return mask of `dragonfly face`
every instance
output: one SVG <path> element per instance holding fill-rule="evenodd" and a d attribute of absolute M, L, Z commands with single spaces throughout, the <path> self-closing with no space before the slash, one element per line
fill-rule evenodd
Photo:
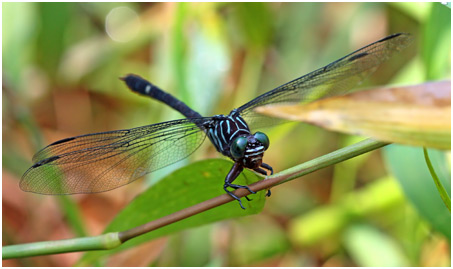
<path fill-rule="evenodd" d="M 230 151 L 231 157 L 234 161 L 242 163 L 244 167 L 251 169 L 258 169 L 261 165 L 264 152 L 269 146 L 269 141 L 268 136 L 261 132 L 258 132 L 252 135 L 244 136 L 237 137 L 233 142 L 230 147 Z"/>

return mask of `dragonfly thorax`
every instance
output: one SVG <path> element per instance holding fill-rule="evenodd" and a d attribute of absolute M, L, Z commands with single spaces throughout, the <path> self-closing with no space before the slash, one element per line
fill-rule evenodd
<path fill-rule="evenodd" d="M 206 126 L 207 131 L 206 132 L 209 138 L 214 145 L 217 150 L 224 155 L 231 158 L 230 147 L 233 141 L 239 137 L 247 136 L 251 135 L 250 129 L 242 117 L 237 113 L 236 114 L 234 109 L 229 115 L 218 115 L 214 116 L 208 126 Z"/>
<path fill-rule="evenodd" d="M 261 165 L 263 154 L 269 145 L 269 139 L 264 133 L 258 132 L 252 135 L 249 128 L 245 121 L 235 109 L 228 115 L 218 115 L 214 116 L 208 126 L 206 126 L 208 136 L 218 151 L 224 155 L 231 158 L 234 162 L 240 162 L 245 167 L 253 169 Z"/>

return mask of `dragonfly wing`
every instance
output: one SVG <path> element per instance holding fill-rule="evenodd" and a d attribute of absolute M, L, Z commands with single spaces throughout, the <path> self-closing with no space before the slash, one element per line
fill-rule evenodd
<path fill-rule="evenodd" d="M 389 58 L 394 53 L 400 51 L 410 44 L 413 39 L 411 35 L 403 33 L 398 33 L 387 37 L 366 46 L 328 65 L 289 82 L 254 99 L 237 109 L 246 120 L 250 120 L 251 127 L 266 126 L 280 123 L 280 120 L 273 120 L 258 119 L 258 113 L 253 110 L 254 108 L 270 104 L 287 103 L 306 103 L 331 96 L 342 95 L 352 91 L 350 90 L 375 71 L 378 66 Z"/>
<path fill-rule="evenodd" d="M 130 129 L 90 134 L 64 139 L 51 144 L 36 154 L 32 160 L 36 163 L 28 169 L 21 179 L 20 186 L 21 190 L 44 194 L 60 194 L 93 193 L 107 191 L 127 184 L 141 177 L 146 174 L 159 169 L 183 159 L 195 151 L 205 139 L 202 124 L 196 125 L 197 120 L 202 123 L 202 119 L 182 119 Z"/>

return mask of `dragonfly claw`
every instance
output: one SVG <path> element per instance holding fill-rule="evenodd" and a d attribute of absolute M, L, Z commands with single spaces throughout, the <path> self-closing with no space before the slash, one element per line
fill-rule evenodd
<path fill-rule="evenodd" d="M 243 206 L 241 201 L 239 197 L 238 197 L 226 188 L 230 187 L 234 189 L 237 189 L 242 188 L 247 189 L 250 193 L 255 194 L 256 194 L 256 192 L 252 190 L 247 186 L 241 185 L 233 184 L 226 182 L 224 185 L 224 189 L 227 193 L 229 195 L 233 198 L 238 201 L 242 209 L 245 209 L 245 207 Z M 251 199 L 246 196 L 243 196 L 249 201 L 251 201 Z"/>
<path fill-rule="evenodd" d="M 225 189 L 228 195 L 229 195 L 233 198 L 239 202 L 241 208 L 245 210 L 246 208 L 243 206 L 241 201 L 240 198 L 235 195 L 231 192 L 227 190 L 226 189 L 225 187 Z M 247 196 L 246 198 L 248 199 Z"/>

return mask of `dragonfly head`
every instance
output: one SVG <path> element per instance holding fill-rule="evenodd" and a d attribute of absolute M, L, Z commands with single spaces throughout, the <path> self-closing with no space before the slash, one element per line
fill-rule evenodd
<path fill-rule="evenodd" d="M 269 139 L 265 133 L 259 132 L 254 133 L 256 134 L 245 136 L 240 136 L 234 139 L 231 145 L 230 149 L 230 153 L 234 161 L 240 162 L 246 167 L 252 169 L 257 168 L 261 165 L 264 152 L 269 146 Z"/>

